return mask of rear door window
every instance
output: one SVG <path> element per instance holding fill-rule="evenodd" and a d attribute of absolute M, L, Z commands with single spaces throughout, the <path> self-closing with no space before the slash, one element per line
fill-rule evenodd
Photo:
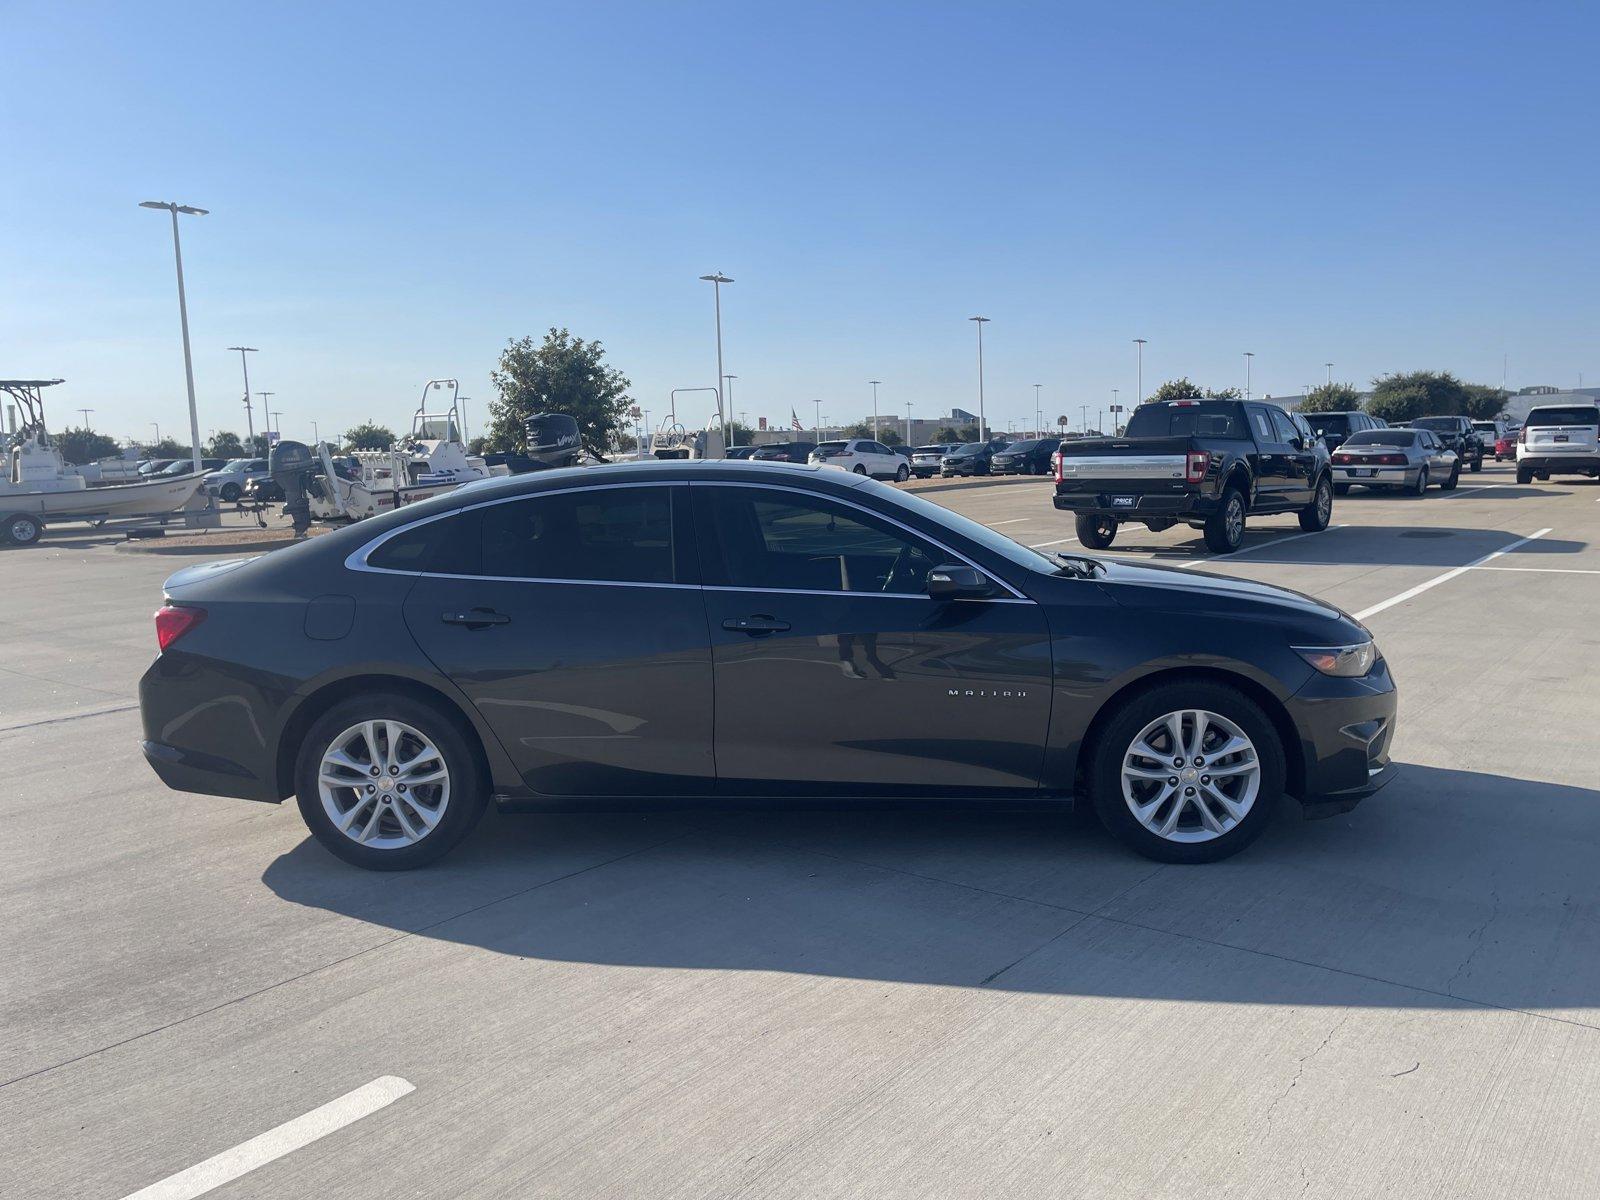
<path fill-rule="evenodd" d="M 670 583 L 675 582 L 671 486 L 585 488 L 487 506 L 477 511 L 481 523 L 482 575 L 505 578 L 636 583 Z"/>

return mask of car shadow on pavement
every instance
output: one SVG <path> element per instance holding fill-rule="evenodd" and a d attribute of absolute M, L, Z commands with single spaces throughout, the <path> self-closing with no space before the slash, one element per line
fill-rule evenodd
<path fill-rule="evenodd" d="M 1297 530 L 1252 529 L 1239 559 L 1242 563 L 1266 565 L 1281 564 L 1341 566 L 1416 566 L 1450 568 L 1461 566 L 1512 543 L 1526 534 L 1491 529 L 1435 526 L 1368 526 L 1346 525 L 1312 537 L 1299 537 L 1274 553 L 1272 534 L 1289 535 Z M 1232 562 L 1232 556 L 1211 554 L 1198 534 L 1193 540 L 1150 548 L 1150 552 L 1129 561 L 1144 562 L 1190 561 L 1197 558 L 1209 559 L 1220 566 Z M 1512 556 L 1577 554 L 1588 548 L 1589 543 L 1545 536 L 1518 547 Z M 1115 545 L 1109 553 L 1114 556 L 1118 549 Z"/>
<path fill-rule="evenodd" d="M 1410 764 L 1390 787 L 1344 818 L 1304 823 L 1289 803 L 1261 842 L 1233 860 L 1200 867 L 1159 866 L 1121 850 L 1092 820 L 1055 813 L 971 811 L 613 813 L 489 816 L 472 838 L 439 866 L 408 874 L 367 873 L 341 863 L 309 839 L 271 864 L 262 881 L 286 901 L 412 934 L 530 960 L 702 971 L 785 972 L 945 986 L 1267 1004 L 1561 1009 L 1565 1019 L 1600 1025 L 1600 791 Z"/>

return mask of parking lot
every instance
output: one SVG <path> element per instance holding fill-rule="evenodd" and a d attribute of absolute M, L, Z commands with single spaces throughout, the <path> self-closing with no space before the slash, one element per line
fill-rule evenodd
<path fill-rule="evenodd" d="M 1288 586 L 1336 603 L 1368 624 L 1399 681 L 1398 780 L 1347 816 L 1305 823 L 1289 805 L 1263 839 L 1236 859 L 1201 867 L 1158 866 L 1120 849 L 1090 818 L 1033 812 L 678 812 L 490 817 L 449 860 L 417 874 L 381 875 L 348 868 L 311 842 L 295 808 L 168 792 L 141 759 L 135 683 L 156 650 L 150 617 L 164 576 L 197 559 L 117 550 L 109 536 L 62 532 L 40 548 L 0 554 L 7 620 L 0 709 L 1 886 L 0 1196 L 123 1198 L 382 1080 L 347 1124 L 306 1145 L 256 1146 L 264 1164 L 208 1194 L 220 1196 L 1339 1196 L 1594 1196 L 1600 1165 L 1600 737 L 1600 486 L 1583 479 L 1517 486 L 1511 467 L 1490 465 L 1449 493 L 1341 497 L 1327 532 L 1303 535 L 1292 517 L 1261 521 L 1235 557 L 1209 557 L 1196 531 L 1124 527 L 1109 553 Z M 926 495 L 1029 545 L 1072 551 L 1071 518 L 1051 510 L 1047 480 L 1020 480 L 928 491 Z"/>

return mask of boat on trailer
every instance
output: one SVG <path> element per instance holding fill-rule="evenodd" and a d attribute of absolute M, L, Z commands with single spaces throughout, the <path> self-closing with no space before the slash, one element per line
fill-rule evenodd
<path fill-rule="evenodd" d="M 54 521 L 80 520 L 98 525 L 109 518 L 166 514 L 185 507 L 200 488 L 203 475 L 196 473 L 155 481 L 92 487 L 83 475 L 67 466 L 45 424 L 42 390 L 64 382 L 57 380 L 0 380 L 0 392 L 21 410 L 21 423 L 4 435 L 5 472 L 0 475 L 0 541 L 26 544 L 37 540 L 44 526 Z"/>

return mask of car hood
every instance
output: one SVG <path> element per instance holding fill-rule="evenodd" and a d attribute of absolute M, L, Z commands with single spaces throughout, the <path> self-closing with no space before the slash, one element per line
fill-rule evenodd
<path fill-rule="evenodd" d="M 1200 612 L 1268 620 L 1279 624 L 1303 625 L 1308 636 L 1336 636 L 1335 625 L 1350 633 L 1365 628 L 1334 605 L 1290 589 L 1243 579 L 1166 566 L 1099 559 L 1105 569 L 1098 582 L 1117 602 L 1129 607 L 1178 612 Z"/>

